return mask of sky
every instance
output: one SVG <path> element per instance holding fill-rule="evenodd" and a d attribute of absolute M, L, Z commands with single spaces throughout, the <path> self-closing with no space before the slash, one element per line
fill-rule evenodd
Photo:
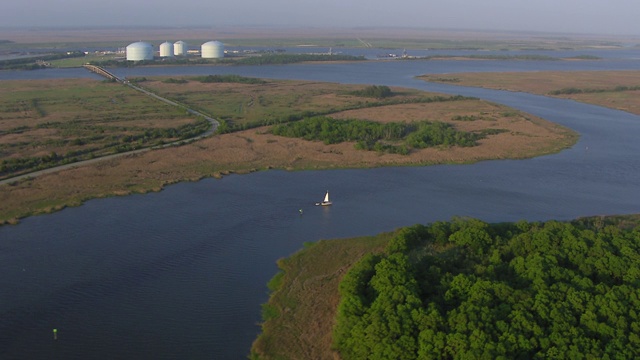
<path fill-rule="evenodd" d="M 640 35 L 640 0 L 389 0 L 232 0 L 228 1 L 184 0 L 177 1 L 161 0 L 148 1 L 114 0 L 5 0 L 0 13 L 0 27 L 94 27 L 117 26 L 211 26 L 215 27 L 257 25 L 264 26 L 353 28 L 358 27 L 414 27 L 436 29 L 531 31 L 562 33 L 617 35 Z"/>

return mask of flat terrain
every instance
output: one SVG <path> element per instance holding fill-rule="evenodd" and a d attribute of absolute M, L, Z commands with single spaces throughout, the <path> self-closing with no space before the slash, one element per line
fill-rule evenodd
<path fill-rule="evenodd" d="M 421 28 L 391 27 L 380 28 L 372 27 L 349 28 L 273 27 L 239 27 L 221 26 L 217 27 L 150 27 L 128 28 L 55 28 L 5 29 L 0 34 L 0 40 L 8 40 L 13 42 L 12 47 L 37 48 L 76 48 L 84 46 L 91 47 L 98 45 L 125 46 L 134 41 L 152 41 L 158 44 L 165 41 L 183 40 L 193 45 L 212 40 L 218 40 L 230 46 L 266 46 L 283 47 L 296 46 L 357 47 L 425 49 L 489 49 L 493 50 L 510 49 L 551 49 L 618 48 L 623 43 L 638 43 L 638 37 L 567 34 L 486 31 Z M 9 47 L 2 45 L 0 51 Z"/>
<path fill-rule="evenodd" d="M 263 314 L 273 314 L 271 320 L 263 324 L 263 334 L 254 342 L 252 352 L 261 355 L 260 359 L 307 359 L 324 360 L 339 359 L 338 354 L 331 350 L 332 342 L 331 334 L 334 324 L 333 315 L 340 299 L 338 288 L 339 281 L 349 268 L 364 255 L 370 253 L 380 253 L 393 234 L 389 233 L 371 237 L 320 241 L 286 259 L 277 262 L 281 272 L 269 285 L 273 293 L 269 303 L 263 307 Z"/>
<path fill-rule="evenodd" d="M 175 140 L 180 134 L 174 129 L 196 125 L 196 120 L 184 111 L 160 102 L 130 88 L 119 84 L 87 79 L 56 80 L 0 81 L 0 161 L 12 161 L 18 168 L 14 170 L 0 168 L 0 179 L 41 168 L 48 167 L 65 161 L 69 162 L 102 156 L 134 148 L 151 146 L 163 141 Z"/>
<path fill-rule="evenodd" d="M 552 123 L 497 105 L 474 99 L 447 102 L 415 103 L 340 111 L 341 107 L 374 100 L 344 93 L 357 87 L 301 81 L 290 82 L 270 81 L 261 85 L 233 84 L 167 84 L 154 80 L 142 84 L 170 97 L 179 94 L 179 100 L 187 104 L 196 104 L 212 116 L 224 118 L 235 114 L 232 120 L 239 124 L 251 118 L 254 111 L 258 114 L 280 114 L 281 109 L 288 108 L 288 114 L 298 114 L 309 109 L 336 109 L 330 116 L 375 121 L 440 121 L 453 124 L 457 128 L 471 130 L 486 128 L 501 129 L 503 132 L 483 138 L 476 147 L 440 147 L 415 150 L 408 155 L 384 154 L 372 151 L 356 150 L 352 142 L 327 145 L 321 142 L 275 136 L 267 133 L 268 125 L 211 137 L 186 145 L 118 158 L 0 186 L 0 221 L 14 222 L 18 218 L 34 214 L 50 212 L 67 206 L 78 205 L 91 198 L 161 190 L 165 185 L 181 181 L 195 180 L 211 176 L 218 177 L 231 172 L 243 173 L 273 168 L 292 170 L 440 164 L 445 163 L 466 163 L 488 159 L 525 158 L 559 151 L 576 142 L 575 134 Z M 406 99 L 436 95 L 403 89 L 393 90 Z M 223 95 L 238 101 L 229 107 Z"/>
<path fill-rule="evenodd" d="M 427 81 L 444 82 L 464 86 L 471 86 L 503 90 L 525 92 L 549 96 L 561 97 L 583 102 L 621 110 L 640 115 L 640 90 L 636 89 L 640 86 L 640 71 L 586 71 L 564 72 L 541 71 L 537 72 L 509 73 L 471 73 L 440 75 L 424 75 L 419 77 Z M 566 93 L 555 94 L 554 92 L 562 92 Z M 574 93 L 570 93 L 572 88 Z"/>
<path fill-rule="evenodd" d="M 267 310 L 278 310 L 279 316 L 267 316 L 263 328 L 264 333 L 254 343 L 253 352 L 261 355 L 260 359 L 303 358 L 308 354 L 318 359 L 339 359 L 338 355 L 330 347 L 334 319 L 337 309 L 339 280 L 352 264 L 364 254 L 379 252 L 383 245 L 376 240 L 389 239 L 389 234 L 384 234 L 379 238 L 367 238 L 368 248 L 364 247 L 361 240 L 353 239 L 334 241 L 323 241 L 286 259 L 279 261 L 278 265 L 283 272 L 279 276 L 279 286 L 265 306 Z M 569 88 L 592 89 L 614 89 L 620 86 L 632 87 L 640 84 L 640 72 L 616 71 L 601 72 L 543 72 L 521 73 L 473 73 L 438 75 L 426 75 L 421 78 L 430 81 L 439 81 L 469 86 L 475 86 L 514 91 L 524 91 L 544 95 L 557 90 Z M 617 109 L 638 113 L 639 97 L 636 91 L 607 91 L 600 93 L 554 95 Z M 632 215 L 627 217 L 610 217 L 612 222 L 622 227 L 633 227 L 638 225 L 638 215 Z M 340 257 L 340 261 L 334 263 L 335 257 Z"/>

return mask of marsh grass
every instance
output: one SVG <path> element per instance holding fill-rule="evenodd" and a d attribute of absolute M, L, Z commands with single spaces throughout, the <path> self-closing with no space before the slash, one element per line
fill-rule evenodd
<path fill-rule="evenodd" d="M 387 233 L 379 236 L 320 241 L 307 246 L 301 251 L 288 258 L 278 260 L 279 272 L 270 282 L 271 297 L 263 307 L 263 316 L 262 333 L 253 344 L 251 358 L 256 359 L 335 359 L 336 354 L 331 350 L 333 321 L 339 299 L 338 283 L 346 271 L 365 254 L 370 253 L 381 252 L 394 233 Z"/>
<path fill-rule="evenodd" d="M 102 161 L 0 186 L 0 221 L 6 221 L 79 204 L 89 199 L 161 190 L 164 186 L 181 181 L 194 181 L 207 177 L 221 177 L 233 172 L 239 174 L 268 169 L 304 170 L 313 169 L 359 168 L 385 166 L 419 166 L 447 163 L 468 163 L 489 159 L 530 157 L 559 151 L 575 142 L 575 134 L 554 124 L 500 106 L 475 99 L 459 99 L 455 101 L 415 102 L 408 100 L 434 97 L 438 95 L 405 89 L 393 89 L 393 99 L 408 102 L 386 105 L 374 104 L 378 100 L 346 94 L 359 86 L 299 81 L 269 81 L 262 85 L 240 84 L 202 84 L 195 81 L 167 84 L 156 78 L 145 81 L 144 86 L 173 100 L 179 97 L 181 102 L 206 109 L 207 113 L 217 118 L 233 116 L 236 124 L 250 124 L 267 116 L 280 119 L 322 110 L 335 119 L 348 118 L 382 122 L 395 121 L 407 122 L 427 120 L 448 122 L 461 131 L 482 131 L 486 129 L 506 129 L 479 141 L 478 146 L 470 148 L 453 147 L 420 149 L 407 155 L 389 154 L 357 150 L 354 143 L 330 144 L 276 136 L 268 133 L 268 125 L 206 138 L 186 144 Z M 182 113 L 169 115 L 173 109 L 162 109 L 162 104 L 126 91 L 125 87 L 88 80 L 55 81 L 17 83 L 12 86 L 24 94 L 8 99 L 24 107 L 13 111 L 11 119 L 0 119 L 3 159 L 25 153 L 43 156 L 64 153 L 67 147 L 104 148 L 94 141 L 83 141 L 100 125 L 100 132 L 94 135 L 123 137 L 148 128 L 163 128 L 194 121 Z M 47 116 L 39 117 L 28 101 L 21 100 L 36 98 Z M 454 116 L 469 116 L 479 118 L 474 121 L 454 121 Z M 92 91 L 109 95 L 92 96 Z M 50 96 L 43 96 L 43 90 L 49 91 Z M 502 113 L 513 113 L 506 119 Z M 55 94 L 65 94 L 59 100 Z M 67 143 L 80 139 L 78 144 Z"/>
<path fill-rule="evenodd" d="M 92 80 L 49 80 L 45 81 L 0 81 L 0 164 L 0 178 L 12 176 L 34 170 L 137 148 L 141 148 L 176 139 L 199 123 L 195 118 L 168 105 L 149 98 L 127 87 L 112 83 L 99 82 Z"/>
<path fill-rule="evenodd" d="M 472 86 L 502 90 L 528 92 L 536 94 L 566 98 L 578 101 L 625 111 L 640 115 L 640 89 L 640 71 L 542 71 L 537 72 L 509 73 L 505 72 L 499 73 L 470 73 L 452 74 L 449 78 L 455 78 L 458 85 L 465 86 Z M 439 75 L 425 75 L 420 77 L 424 80 L 436 82 L 448 82 Z M 574 89 L 568 92 L 567 89 Z"/>

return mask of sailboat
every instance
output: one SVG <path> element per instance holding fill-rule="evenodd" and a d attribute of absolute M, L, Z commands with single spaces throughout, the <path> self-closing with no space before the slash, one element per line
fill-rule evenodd
<path fill-rule="evenodd" d="M 314 205 L 319 206 L 327 206 L 332 205 L 332 203 L 329 198 L 329 192 L 328 189 L 325 195 L 324 199 L 322 202 L 318 202 Z"/>

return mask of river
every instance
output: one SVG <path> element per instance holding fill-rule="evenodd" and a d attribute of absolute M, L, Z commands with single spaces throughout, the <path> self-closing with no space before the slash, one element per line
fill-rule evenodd
<path fill-rule="evenodd" d="M 376 61 L 361 63 L 242 67 L 174 67 L 113 69 L 117 76 L 137 76 L 233 73 L 249 76 L 403 86 L 483 98 L 502 103 L 572 128 L 582 135 L 575 147 L 557 154 L 525 160 L 486 161 L 471 165 L 290 172 L 268 171 L 173 185 L 158 193 L 92 200 L 79 207 L 25 219 L 19 225 L 0 227 L 0 359 L 242 359 L 248 354 L 252 340 L 259 334 L 260 306 L 268 297 L 265 283 L 276 273 L 276 260 L 294 253 L 307 241 L 375 234 L 408 225 L 450 219 L 454 216 L 471 216 L 490 222 L 526 220 L 569 219 L 587 215 L 640 213 L 640 116 L 575 102 L 526 94 L 422 83 L 412 77 L 425 73 L 450 73 L 464 71 L 507 71 L 640 69 L 640 62 L 632 56 L 598 61 Z M 84 69 L 0 73 L 0 79 L 21 78 L 94 77 Z M 328 188 L 332 192 L 333 207 L 314 207 Z M 59 340 L 53 340 L 54 327 Z"/>

